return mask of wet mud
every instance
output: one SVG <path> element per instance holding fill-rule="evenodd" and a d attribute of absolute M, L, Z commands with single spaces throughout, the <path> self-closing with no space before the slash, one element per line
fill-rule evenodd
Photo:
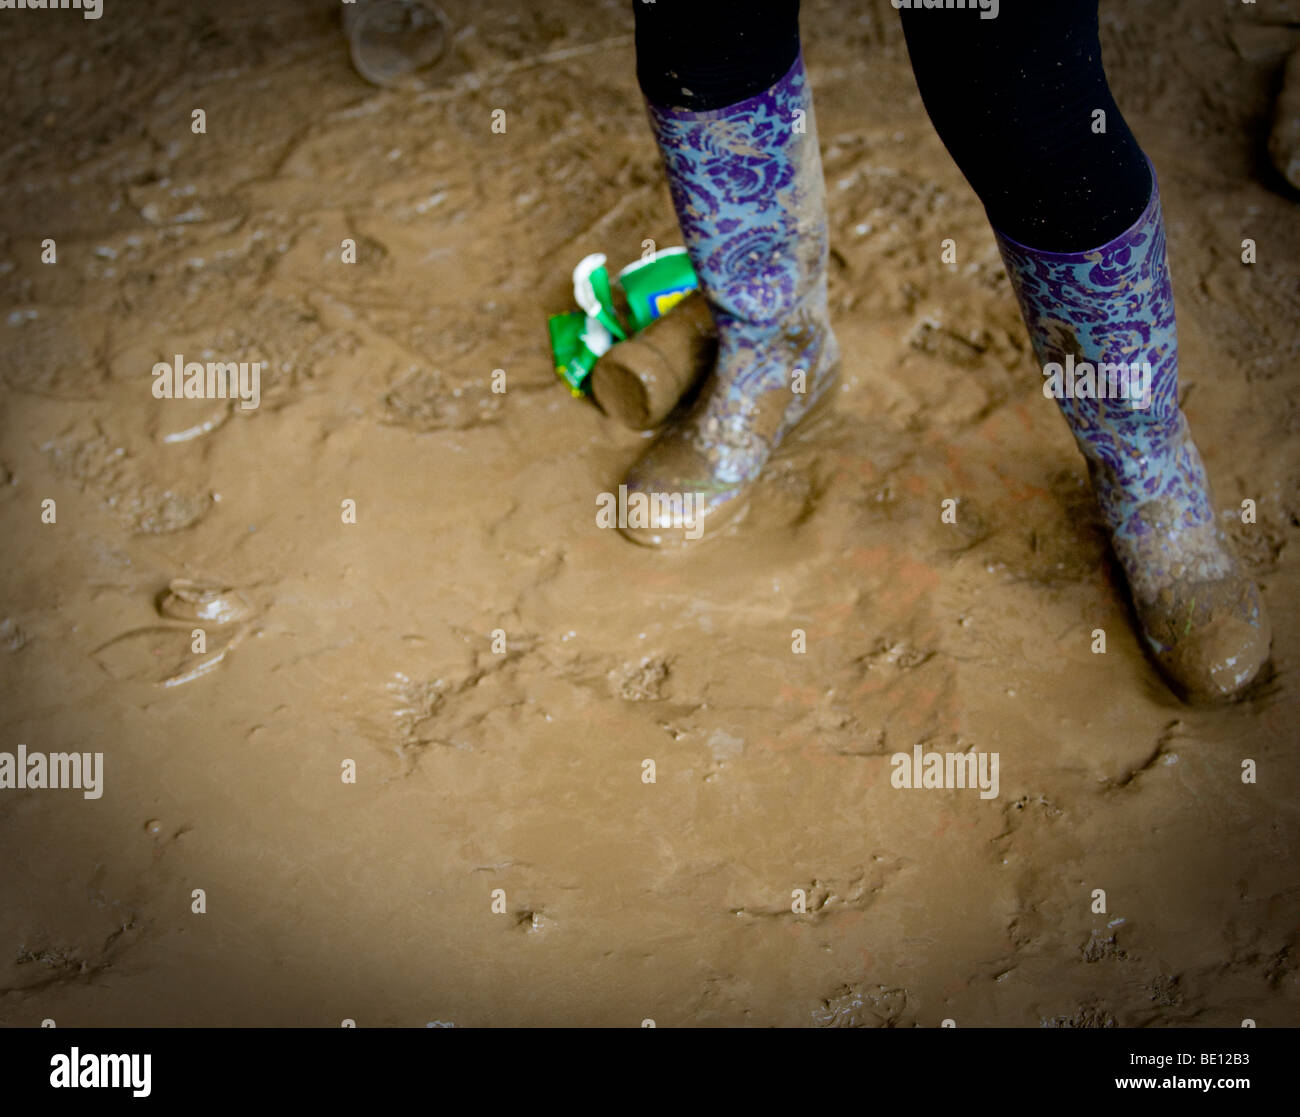
<path fill-rule="evenodd" d="M 645 241 L 680 243 L 638 90 L 627 3 L 443 2 L 455 32 L 444 67 L 422 90 L 376 91 L 351 71 L 334 4 L 162 3 L 143 13 L 8 12 L 0 222 L 1 750 L 103 752 L 103 792 L 0 789 L 0 1024 L 409 1026 L 582 1025 L 1079 1027 L 1300 1024 L 1295 540 L 1300 529 L 1300 235 L 1296 193 L 1270 167 L 1265 146 L 1281 55 L 1234 46 L 1233 28 L 1260 20 L 1240 5 L 1103 2 L 1103 40 L 1117 98 L 1161 175 L 1181 338 L 1183 401 L 1229 533 L 1273 618 L 1273 663 L 1242 703 L 1212 710 L 1182 706 L 1144 653 L 1070 434 L 1042 386 L 984 215 L 926 120 L 889 6 L 806 0 L 803 20 L 832 220 L 830 304 L 843 356 L 833 418 L 770 468 L 736 530 L 673 554 L 636 546 L 595 524 L 596 495 L 613 490 L 648 442 L 560 385 L 546 350 L 545 315 L 571 307 L 571 268 L 590 251 L 632 260 Z M 260 403 L 153 398 L 150 368 L 175 358 L 261 363 Z M 894 756 L 922 753 L 998 755 L 999 792 L 894 786 Z"/>

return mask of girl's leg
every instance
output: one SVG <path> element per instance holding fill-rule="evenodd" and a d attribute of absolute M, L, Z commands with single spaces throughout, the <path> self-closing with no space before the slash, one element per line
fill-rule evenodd
<path fill-rule="evenodd" d="M 799 54 L 799 0 L 657 0 L 633 0 L 638 83 L 649 106 L 674 106 L 685 111 L 706 112 L 737 104 L 771 87 L 790 70 Z"/>
<path fill-rule="evenodd" d="M 1040 365 L 1085 458 L 1116 555 L 1124 568 L 1145 640 L 1173 685 L 1188 699 L 1222 699 L 1238 695 L 1268 659 L 1270 629 L 1255 586 L 1243 573 L 1218 522 L 1201 460 L 1177 402 L 1177 333 L 1156 178 L 1109 94 L 1097 39 L 1097 0 L 1002 0 L 998 18 L 981 21 L 978 11 L 919 10 L 903 12 L 903 26 L 922 97 L 941 138 L 987 209 Z M 1136 398 L 1115 398 L 1123 386 Z"/>
<path fill-rule="evenodd" d="M 823 179 L 810 93 L 799 52 L 797 0 L 635 0 L 638 74 L 685 243 L 719 330 L 717 365 L 690 410 L 678 416 L 628 474 L 630 493 L 690 496 L 690 501 L 651 500 L 652 525 L 624 530 L 634 540 L 651 545 L 679 544 L 734 520 L 744 511 L 746 494 L 778 444 L 829 394 L 838 366 L 838 351 L 826 312 L 827 238 Z M 703 505 L 703 523 L 687 518 L 698 500 Z"/>
<path fill-rule="evenodd" d="M 907 10 L 900 14 L 919 91 L 936 130 L 985 207 L 994 229 L 1020 241 L 1057 252 L 1087 251 L 1126 231 L 1143 212 L 1152 189 L 1147 160 L 1112 97 L 1102 65 L 1098 31 L 1098 0 L 1002 0 L 998 17 L 985 21 L 976 10 Z"/>

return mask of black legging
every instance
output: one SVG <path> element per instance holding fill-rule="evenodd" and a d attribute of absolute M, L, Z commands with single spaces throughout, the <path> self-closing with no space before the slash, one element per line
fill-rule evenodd
<path fill-rule="evenodd" d="M 1063 252 L 1097 248 L 1127 229 L 1139 217 L 1149 197 L 1151 182 L 1146 159 L 1113 100 L 1103 71 L 1098 34 L 1098 0 L 1001 0 L 996 19 L 981 19 L 979 9 L 903 10 L 902 23 L 920 94 L 938 134 L 985 207 L 993 227 L 1032 248 Z M 702 111 L 731 105 L 765 89 L 788 70 L 799 50 L 799 0 L 635 0 L 637 67 L 641 90 L 652 103 Z M 1104 111 L 1105 132 L 1094 131 L 1094 111 Z"/>

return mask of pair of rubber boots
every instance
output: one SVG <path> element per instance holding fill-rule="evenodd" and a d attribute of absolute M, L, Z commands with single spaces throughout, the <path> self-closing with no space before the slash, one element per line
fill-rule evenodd
<path fill-rule="evenodd" d="M 628 491 L 647 494 L 651 526 L 624 530 L 633 541 L 652 546 L 676 546 L 740 519 L 753 484 L 775 452 L 807 433 L 835 393 L 840 354 L 826 314 L 828 241 L 824 187 L 813 108 L 801 58 L 772 88 L 737 104 L 706 113 L 649 105 L 681 231 L 718 328 L 717 365 L 692 406 L 675 418 L 627 475 Z M 1256 587 L 1244 574 L 1217 520 L 1203 465 L 1178 405 L 1176 332 L 1161 209 L 1153 172 L 1150 202 L 1134 226 L 1109 243 L 1090 252 L 1062 254 L 1039 251 L 996 234 L 1039 364 L 1102 366 L 1102 388 L 1060 394 L 1059 404 L 1084 457 L 1115 554 L 1125 571 L 1141 631 L 1164 675 L 1185 700 L 1226 700 L 1242 694 L 1268 659 L 1271 632 Z M 1117 381 L 1128 393 L 1101 399 Z"/>

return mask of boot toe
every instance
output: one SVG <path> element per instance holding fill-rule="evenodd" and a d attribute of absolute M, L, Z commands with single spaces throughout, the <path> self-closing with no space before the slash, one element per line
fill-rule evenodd
<path fill-rule="evenodd" d="M 726 527 L 739 522 L 748 508 L 743 485 L 719 490 L 715 483 L 692 488 L 690 482 L 678 479 L 668 482 L 643 476 L 634 470 L 626 482 L 630 502 L 634 494 L 641 494 L 646 500 L 645 511 L 638 516 L 629 511 L 626 525 L 620 525 L 619 531 L 629 540 L 640 545 L 657 548 L 685 547 L 706 537 L 715 537 Z"/>
<path fill-rule="evenodd" d="M 1225 703 L 1240 697 L 1254 681 L 1270 656 L 1271 630 L 1268 618 L 1254 585 L 1246 583 L 1237 608 L 1214 612 L 1171 643 L 1162 645 L 1152 640 L 1157 660 L 1168 679 L 1189 703 Z"/>

